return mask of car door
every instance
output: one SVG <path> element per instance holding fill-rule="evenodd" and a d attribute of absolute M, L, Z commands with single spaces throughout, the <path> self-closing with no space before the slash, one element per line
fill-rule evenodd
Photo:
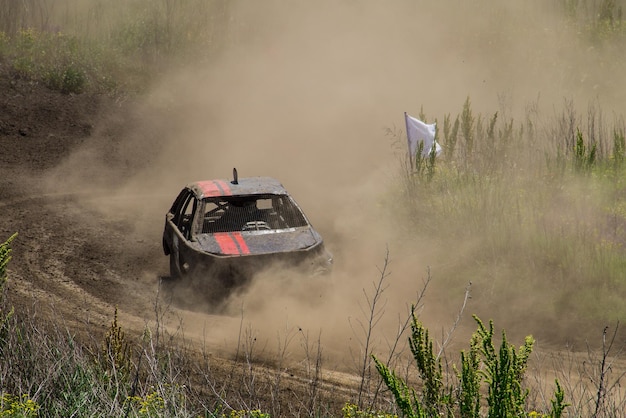
<path fill-rule="evenodd" d="M 170 272 L 173 277 L 177 277 L 186 274 L 189 270 L 194 259 L 194 249 L 192 243 L 195 234 L 194 227 L 194 220 L 198 205 L 198 201 L 193 193 L 189 190 L 185 189 L 178 196 L 168 214 L 166 220 L 164 238 L 170 251 Z"/>

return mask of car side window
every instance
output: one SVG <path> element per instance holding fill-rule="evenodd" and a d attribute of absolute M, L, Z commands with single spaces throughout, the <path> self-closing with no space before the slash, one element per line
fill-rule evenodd
<path fill-rule="evenodd" d="M 186 239 L 190 239 L 193 219 L 198 204 L 197 200 L 192 193 L 188 191 L 184 191 L 179 196 L 173 207 L 174 213 L 173 222 Z"/>
<path fill-rule="evenodd" d="M 183 213 L 183 209 L 188 201 L 190 194 L 189 190 L 183 189 L 179 194 L 173 204 L 169 212 L 173 215 L 172 220 L 173 223 L 178 226 L 182 217 Z"/>

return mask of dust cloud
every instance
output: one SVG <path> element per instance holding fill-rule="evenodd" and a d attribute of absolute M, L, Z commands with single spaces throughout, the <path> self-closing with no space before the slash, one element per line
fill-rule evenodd
<path fill-rule="evenodd" d="M 540 99 L 547 106 L 560 105 L 565 97 L 583 105 L 600 97 L 608 108 L 624 101 L 626 87 L 611 84 L 614 75 L 603 71 L 601 51 L 580 51 L 564 17 L 545 1 L 499 2 L 450 0 L 437 2 L 413 1 L 295 1 L 231 2 L 230 44 L 213 60 L 164 74 L 129 117 L 133 127 L 106 152 L 87 148 L 69 158 L 59 172 L 72 177 L 76 188 L 84 177 L 107 178 L 115 185 L 111 195 L 141 195 L 142 231 L 159 245 L 164 214 L 182 185 L 198 179 L 229 178 L 235 166 L 241 176 L 272 176 L 278 178 L 297 200 L 336 257 L 335 270 L 331 278 L 312 281 L 277 272 L 266 273 L 230 304 L 234 313 L 222 321 L 193 312 L 182 313 L 187 331 L 232 346 L 241 336 L 240 321 L 250 327 L 258 340 L 270 341 L 302 332 L 321 340 L 327 354 L 341 363 L 350 360 L 350 350 L 359 350 L 369 313 L 369 305 L 388 251 L 390 261 L 379 306 L 384 317 L 376 323 L 376 347 L 384 351 L 422 289 L 430 267 L 435 288 L 440 267 L 454 261 L 470 243 L 459 243 L 458 248 L 435 248 L 418 238 L 406 240 L 391 225 L 393 214 L 380 215 L 378 207 L 397 178 L 403 156 L 385 135 L 385 128 L 404 129 L 403 111 L 416 116 L 423 110 L 428 120 L 458 113 L 468 95 L 476 111 L 494 113 L 505 103 L 511 117 L 522 114 L 526 103 Z M 465 296 L 462 291 L 437 300 L 424 299 L 424 321 L 436 330 L 451 326 Z M 117 166 L 136 166 L 132 176 L 122 179 L 106 160 L 115 157 Z M 104 134 L 118 122 L 104 119 L 94 135 Z"/>

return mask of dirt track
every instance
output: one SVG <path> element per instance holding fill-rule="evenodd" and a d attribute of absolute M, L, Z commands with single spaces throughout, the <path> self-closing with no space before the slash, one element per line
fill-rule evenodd
<path fill-rule="evenodd" d="M 119 145 L 133 122 L 130 104 L 120 104 L 109 98 L 86 95 L 64 95 L 35 84 L 0 76 L 0 210 L 4 217 L 0 225 L 0 240 L 4 240 L 17 231 L 18 237 L 13 241 L 8 286 L 10 302 L 20 314 L 61 323 L 80 340 L 97 345 L 110 325 L 117 307 L 121 326 L 127 333 L 138 338 L 147 326 L 154 329 L 156 321 L 173 335 L 183 333 L 185 341 L 210 352 L 213 359 L 213 374 L 230 373 L 243 320 L 235 315 L 210 315 L 201 300 L 195 299 L 192 308 L 170 301 L 168 259 L 164 256 L 161 245 L 162 222 L 171 196 L 156 195 L 149 190 L 126 194 L 112 191 L 149 161 L 150 151 L 132 155 L 132 164 Z M 107 166 L 110 171 L 99 176 L 85 169 L 67 173 L 67 160 L 73 158 L 72 168 L 83 154 L 89 160 Z M 349 399 L 349 390 L 342 373 L 326 372 L 324 384 L 335 388 L 329 393 L 338 394 L 335 379 L 342 381 L 342 402 Z M 290 380 L 290 392 L 302 386 L 302 378 L 293 370 L 282 379 Z M 92 176 L 93 188 L 85 188 L 85 176 Z"/>
<path fill-rule="evenodd" d="M 11 300 L 18 306 L 46 311 L 51 308 L 73 327 L 81 325 L 90 333 L 99 330 L 109 322 L 115 305 L 125 314 L 143 318 L 150 310 L 150 301 L 145 299 L 146 289 L 156 289 L 160 273 L 164 274 L 157 244 L 135 232 L 123 218 L 133 214 L 121 212 L 118 219 L 105 219 L 99 212 L 87 210 L 86 202 L 96 203 L 108 197 L 98 189 L 85 192 L 63 191 L 62 186 L 54 189 L 46 182 L 50 171 L 75 149 L 88 141 L 98 115 L 112 108 L 109 99 L 84 95 L 72 96 L 59 94 L 37 85 L 4 77 L 0 79 L 0 138 L 2 142 L 0 177 L 0 206 L 4 217 L 0 230 L 4 240 L 16 231 L 20 234 L 13 244 L 13 259 L 9 267 Z"/>
<path fill-rule="evenodd" d="M 141 333 L 143 328 L 156 320 L 155 303 L 169 303 L 168 293 L 159 283 L 169 275 L 167 258 L 163 255 L 160 236 L 165 212 L 172 196 L 157 196 L 149 190 L 126 194 L 114 193 L 115 189 L 149 161 L 150 151 L 128 154 L 126 133 L 132 125 L 132 103 L 121 104 L 110 98 L 86 95 L 65 95 L 36 84 L 1 76 L 0 81 L 0 138 L 2 145 L 0 156 L 0 209 L 4 215 L 0 227 L 0 237 L 3 241 L 17 231 L 18 236 L 12 244 L 12 260 L 9 266 L 9 287 L 11 302 L 20 310 L 66 322 L 71 330 L 95 339 L 110 325 L 116 307 L 124 328 Z M 172 305 L 166 308 L 175 325 L 185 314 L 189 322 L 196 322 L 198 312 L 179 311 Z M 202 314 L 202 327 L 229 319 Z M 99 167 L 93 172 L 77 163 L 64 164 L 71 158 L 84 161 L 86 167 L 96 161 Z"/>

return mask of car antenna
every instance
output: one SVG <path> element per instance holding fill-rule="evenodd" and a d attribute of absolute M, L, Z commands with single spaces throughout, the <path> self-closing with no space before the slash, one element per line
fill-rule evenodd
<path fill-rule="evenodd" d="M 233 168 L 233 180 L 230 182 L 233 184 L 238 184 L 238 176 L 237 169 L 235 168 Z"/>

